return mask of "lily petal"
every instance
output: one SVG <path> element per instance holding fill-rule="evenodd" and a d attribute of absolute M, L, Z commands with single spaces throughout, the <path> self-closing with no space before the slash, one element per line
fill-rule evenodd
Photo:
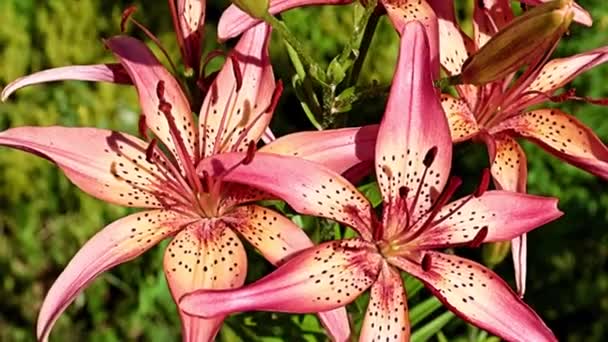
<path fill-rule="evenodd" d="M 427 198 L 432 191 L 441 192 L 448 178 L 451 160 L 452 142 L 447 121 L 431 78 L 431 67 L 428 43 L 423 25 L 414 21 L 406 25 L 402 35 L 399 58 L 386 109 L 380 126 L 376 148 L 376 172 L 385 203 L 398 196 L 401 187 L 408 187 L 413 196 L 421 186 L 420 198 Z M 426 212 L 431 201 L 419 200 L 414 215 L 414 221 L 420 211 Z M 434 160 L 428 169 L 423 162 L 427 153 L 432 153 L 433 148 L 437 150 Z M 422 183 L 433 186 L 422 186 Z"/>
<path fill-rule="evenodd" d="M 602 178 L 608 179 L 608 149 L 591 129 L 572 116 L 555 109 L 541 109 L 521 114 L 504 122 L 495 130 L 511 129 L 538 144 L 557 157 L 567 162 Z"/>
<path fill-rule="evenodd" d="M 233 214 L 237 217 L 242 217 L 242 223 L 234 227 L 237 232 L 247 240 L 273 265 L 277 265 L 282 263 L 296 252 L 313 246 L 312 242 L 300 227 L 284 216 L 272 210 L 255 205 L 251 205 L 239 208 L 238 212 Z"/>
<path fill-rule="evenodd" d="M 440 221 L 435 226 L 421 233 L 415 243 L 422 249 L 448 247 L 471 243 L 506 241 L 513 239 L 523 234 L 558 218 L 563 214 L 557 207 L 557 199 L 507 191 L 494 190 L 496 191 L 487 191 L 479 197 L 467 198 L 462 198 L 451 203 L 442 208 L 437 216 L 436 221 Z M 477 237 L 483 239 L 476 241 Z"/>
<path fill-rule="evenodd" d="M 174 234 L 188 219 L 178 216 L 174 212 L 163 210 L 152 210 L 133 214 L 118 220 L 104 228 L 89 240 L 75 255 L 57 279 L 47 294 L 39 313 L 37 324 L 37 336 L 39 341 L 46 340 L 54 324 L 59 316 L 81 291 L 86 287 L 101 273 L 119 264 L 132 260 L 146 251 L 168 236 Z"/>
<path fill-rule="evenodd" d="M 380 270 L 381 256 L 375 252 L 375 245 L 358 239 L 327 242 L 301 252 L 289 260 L 272 273 L 252 284 L 235 290 L 199 290 L 185 296 L 180 300 L 181 309 L 192 315 L 204 317 L 213 317 L 238 312 L 256 310 L 296 313 L 310 313 L 329 310 L 346 305 L 371 286 Z"/>
<path fill-rule="evenodd" d="M 273 94 L 275 90 L 275 81 L 268 53 L 268 46 L 271 29 L 267 24 L 260 24 L 243 35 L 215 79 L 205 99 L 200 112 L 200 119 L 201 144 L 204 157 L 224 151 L 245 151 L 250 141 L 257 142 L 265 131 L 272 116 L 272 109 Z"/>
<path fill-rule="evenodd" d="M 417 277 L 451 310 L 463 319 L 508 341 L 557 341 L 554 335 L 537 314 L 521 300 L 499 276 L 482 265 L 460 257 L 432 251 L 427 251 L 425 257 L 428 261 L 428 271 L 424 271 L 421 267 L 406 266 L 406 271 Z"/>
<path fill-rule="evenodd" d="M 163 167 L 146 161 L 146 143 L 130 135 L 113 131 L 91 128 L 71 128 L 55 126 L 51 127 L 19 127 L 0 132 L 0 144 L 30 152 L 50 160 L 57 164 L 65 173 L 68 178 L 82 190 L 95 197 L 116 204 L 135 207 L 153 208 L 163 207 L 154 195 L 157 191 L 152 187 L 153 182 L 161 183 L 167 179 L 167 173 Z"/>
<path fill-rule="evenodd" d="M 363 323 L 360 337 L 360 341 L 409 341 L 410 335 L 410 327 L 406 296 L 402 281 L 398 271 L 383 263 L 382 269 L 376 281 L 371 289 L 370 299 Z"/>
<path fill-rule="evenodd" d="M 526 193 L 527 171 L 527 161 L 525 153 L 521 147 L 514 139 L 503 133 L 500 133 L 493 136 L 495 149 L 495 156 L 491 164 L 491 173 L 495 184 L 498 189 L 509 191 L 513 191 Z"/>
<path fill-rule="evenodd" d="M 584 9 L 583 7 L 576 3 L 574 3 L 574 20 L 580 24 L 590 27 L 593 22 L 592 18 L 589 12 Z M 523 3 L 531 5 L 538 5 L 552 0 L 522 0 Z"/>
<path fill-rule="evenodd" d="M 608 46 L 606 46 L 579 54 L 563 58 L 554 59 L 545 64 L 536 78 L 524 92 L 534 91 L 541 92 L 551 95 L 556 90 L 562 87 L 582 73 L 592 68 L 608 61 Z M 546 97 L 541 97 L 538 102 L 542 102 L 546 101 Z"/>
<path fill-rule="evenodd" d="M 258 152 L 250 163 L 241 166 L 245 153 L 224 153 L 202 160 L 196 170 L 200 173 L 205 171 L 212 175 L 222 175 L 225 181 L 242 183 L 272 194 L 284 200 L 297 211 L 301 213 L 329 218 L 348 225 L 356 229 L 364 239 L 369 239 L 371 235 L 371 220 L 372 206 L 365 197 L 352 184 L 335 172 L 319 164 L 298 158 L 273 154 Z"/>
<path fill-rule="evenodd" d="M 199 289 L 219 289 L 234 288 L 242 286 L 245 280 L 247 271 L 247 262 L 245 250 L 237 235 L 220 221 L 207 223 L 203 222 L 193 224 L 176 235 L 165 251 L 163 266 L 172 296 L 176 302 L 186 293 Z M 190 316 L 180 310 L 183 337 L 185 341 L 212 341 L 221 326 L 224 316 L 211 319 L 206 319 Z"/>
<path fill-rule="evenodd" d="M 255 205 L 243 207 L 236 213 L 236 217 L 245 217 L 242 224 L 234 227 L 237 232 L 246 239 L 270 262 L 274 265 L 282 264 L 286 260 L 300 251 L 313 246 L 312 242 L 300 227 L 284 216 L 272 210 Z M 323 323 L 335 340 L 340 341 L 346 341 L 350 333 L 349 323 L 345 308 L 340 308 L 318 314 Z"/>
<path fill-rule="evenodd" d="M 499 133 L 493 137 L 495 144 L 496 151 L 494 160 L 491 166 L 491 171 L 494 182 L 497 188 L 512 191 L 526 193 L 527 171 L 527 161 L 526 156 L 522 148 L 516 141 L 505 134 Z M 521 297 L 525 293 L 525 289 L 527 269 L 527 242 L 526 233 L 513 239 L 511 245 L 515 276 L 518 293 Z"/>
<path fill-rule="evenodd" d="M 353 128 L 332 129 L 320 131 L 303 132 L 293 133 L 282 137 L 276 140 L 260 149 L 261 152 L 289 155 L 320 163 L 338 173 L 342 173 L 355 166 L 361 163 L 369 161 L 373 161 L 378 128 L 378 124 Z"/>
<path fill-rule="evenodd" d="M 237 183 L 222 183 L 222 189 L 221 193 L 222 199 L 219 205 L 219 210 L 226 212 L 232 210 L 233 208 L 242 204 L 263 200 L 274 199 L 277 197 L 253 187 Z"/>
<path fill-rule="evenodd" d="M 173 137 L 169 121 L 165 114 L 160 111 L 159 106 L 161 102 L 160 94 L 171 106 L 171 113 L 178 135 L 191 159 L 193 157 L 197 140 L 192 113 L 188 101 L 179 84 L 157 59 L 143 42 L 128 36 L 116 36 L 105 41 L 106 45 L 115 55 L 129 74 L 137 89 L 141 108 L 145 116 L 147 127 L 168 147 L 178 160 L 183 161 L 179 153 L 180 146 Z"/>
<path fill-rule="evenodd" d="M 430 5 L 438 17 L 439 39 L 440 62 L 443 68 L 447 71 L 449 75 L 456 75 L 460 73 L 465 60 L 468 58 L 469 53 L 474 47 L 473 43 L 469 37 L 460 30 L 455 17 L 455 10 L 453 0 L 429 0 Z"/>
<path fill-rule="evenodd" d="M 218 24 L 218 38 L 221 42 L 237 36 L 252 27 L 263 21 L 261 20 L 253 18 L 241 10 L 236 5 L 231 5 L 223 13 Z M 272 14 L 277 14 L 290 9 L 300 7 L 315 5 L 339 5 L 352 3 L 354 0 L 270 0 L 269 11 Z"/>
<path fill-rule="evenodd" d="M 475 2 L 473 21 L 474 34 L 476 46 L 480 48 L 490 40 L 494 34 L 513 20 L 514 16 L 508 0 L 481 0 Z"/>
<path fill-rule="evenodd" d="M 205 20 L 205 14 L 206 0 L 169 0 L 170 6 L 172 13 L 174 26 L 178 42 L 184 63 L 187 68 L 199 71 L 202 51 L 201 45 L 203 33 L 203 29 Z"/>
<path fill-rule="evenodd" d="M 13 93 L 19 89 L 31 85 L 55 81 L 72 80 L 92 81 L 105 82 L 124 84 L 130 84 L 131 80 L 123 67 L 119 64 L 98 64 L 94 65 L 78 65 L 61 67 L 45 70 L 21 77 L 8 84 L 3 90 L 0 96 L 0 100 L 4 101 Z"/>
<path fill-rule="evenodd" d="M 385 9 L 390 20 L 398 33 L 402 33 L 407 23 L 416 21 L 424 25 L 424 29 L 426 32 L 426 39 L 431 42 L 428 46 L 431 61 L 430 66 L 433 80 L 437 79 L 439 75 L 439 67 L 440 63 L 439 56 L 439 30 L 437 18 L 431 6 L 424 0 L 380 0 Z"/>
<path fill-rule="evenodd" d="M 447 94 L 441 94 L 441 105 L 447 117 L 453 143 L 456 143 L 468 140 L 479 132 L 479 127 L 473 114 L 470 110 L 468 105 L 464 100 L 456 98 Z"/>

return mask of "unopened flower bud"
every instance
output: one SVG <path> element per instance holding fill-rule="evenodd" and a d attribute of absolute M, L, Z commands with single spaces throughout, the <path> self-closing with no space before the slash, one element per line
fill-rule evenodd
<path fill-rule="evenodd" d="M 515 19 L 495 35 L 482 47 L 468 58 L 463 65 L 461 73 L 452 79 L 455 83 L 481 85 L 501 79 L 516 71 L 521 67 L 535 62 L 551 51 L 560 38 L 568 29 L 574 15 L 574 0 L 554 0 L 533 8 Z"/>
<path fill-rule="evenodd" d="M 233 4 L 237 6 L 240 9 L 248 14 L 252 17 L 258 19 L 263 19 L 267 15 L 269 7 L 269 0 L 231 0 Z"/>
<path fill-rule="evenodd" d="M 484 264 L 491 268 L 493 268 L 504 260 L 509 253 L 511 245 L 510 241 L 506 241 L 502 242 L 497 242 L 485 244 L 482 247 L 482 257 Z"/>

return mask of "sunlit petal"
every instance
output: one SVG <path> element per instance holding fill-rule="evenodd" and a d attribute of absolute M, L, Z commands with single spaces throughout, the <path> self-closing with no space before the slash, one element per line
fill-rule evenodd
<path fill-rule="evenodd" d="M 427 271 L 408 262 L 403 262 L 398 265 L 411 274 L 417 277 L 451 310 L 465 320 L 502 338 L 509 341 L 557 341 L 552 332 L 530 307 L 523 302 L 519 298 L 499 276 L 485 267 L 472 261 L 452 255 L 437 252 L 427 251 L 425 255 L 427 259 Z"/>
<path fill-rule="evenodd" d="M 441 105 L 447 117 L 450 129 L 451 136 L 454 143 L 466 141 L 479 132 L 479 127 L 473 114 L 464 100 L 456 98 L 447 94 L 442 94 L 441 99 Z"/>
<path fill-rule="evenodd" d="M 140 105 L 145 117 L 147 126 L 169 149 L 179 159 L 177 143 L 172 136 L 168 118 L 159 108 L 161 101 L 160 94 L 171 106 L 171 116 L 181 140 L 184 142 L 185 148 L 190 157 L 194 157 L 195 145 L 197 140 L 193 117 L 188 100 L 185 96 L 179 84 L 157 59 L 143 42 L 128 36 L 117 36 L 105 41 L 106 45 L 115 55 L 129 74 L 138 91 Z"/>
<path fill-rule="evenodd" d="M 432 72 L 432 78 L 435 79 L 438 77 L 440 60 L 439 59 L 439 31 L 437 18 L 431 6 L 424 0 L 380 0 L 385 9 L 390 20 L 398 33 L 402 34 L 407 23 L 415 21 L 423 24 L 426 32 L 426 36 L 429 42 L 429 53 L 431 61 L 429 70 Z M 410 37 L 406 37 L 406 41 Z"/>
<path fill-rule="evenodd" d="M 447 71 L 449 75 L 454 75 L 459 74 L 464 63 L 469 53 L 469 49 L 473 49 L 473 43 L 468 36 L 461 31 L 455 17 L 455 10 L 453 0 L 428 0 L 429 3 L 435 12 L 438 18 L 439 32 L 440 60 L 442 67 Z"/>
<path fill-rule="evenodd" d="M 509 191 L 526 192 L 527 172 L 527 161 L 525 153 L 519 144 L 512 138 L 505 134 L 500 133 L 493 136 L 495 144 L 495 156 L 491 166 L 491 172 L 494 182 L 498 189 Z"/>
<path fill-rule="evenodd" d="M 220 221 L 206 225 L 201 223 L 194 224 L 178 233 L 166 249 L 164 257 L 164 271 L 173 297 L 176 302 L 186 293 L 199 289 L 222 289 L 239 287 L 244 283 L 247 270 L 247 261 L 244 248 L 237 235 Z M 219 329 L 224 317 L 209 319 L 189 316 L 180 310 L 180 315 L 182 322 L 182 333 L 185 341 L 211 341 Z"/>
<path fill-rule="evenodd" d="M 300 227 L 284 216 L 272 210 L 255 205 L 240 208 L 233 215 L 242 218 L 243 223 L 235 227 L 239 234 L 249 241 L 268 261 L 275 265 L 279 265 L 300 251 L 313 246 L 312 242 Z M 339 341 L 344 341 L 350 334 L 349 323 L 345 308 L 339 308 L 323 313 L 319 314 L 321 320 L 332 336 Z"/>
<path fill-rule="evenodd" d="M 152 183 L 167 180 L 166 172 L 163 167 L 146 161 L 146 143 L 130 135 L 107 130 L 91 128 L 70 128 L 54 126 L 52 127 L 23 127 L 10 129 L 0 133 L 0 145 L 9 146 L 36 154 L 55 162 L 65 173 L 69 179 L 84 191 L 100 199 L 117 204 L 138 207 L 161 207 L 162 205 L 155 196 L 156 190 L 152 187 Z"/>
<path fill-rule="evenodd" d="M 380 126 L 376 148 L 376 172 L 385 203 L 398 196 L 401 187 L 407 187 L 412 195 L 417 194 L 417 189 L 421 189 L 419 196 L 422 200 L 417 201 L 417 209 L 413 214 L 414 219 L 430 206 L 432 192 L 441 192 L 449 175 L 451 159 L 452 145 L 448 124 L 431 77 L 428 42 L 422 24 L 413 22 L 406 25 L 402 35 L 399 59 L 385 113 Z M 423 162 L 426 155 L 436 149 L 434 160 L 428 169 Z"/>
<path fill-rule="evenodd" d="M 257 142 L 265 131 L 272 116 L 271 104 L 275 87 L 275 81 L 268 53 L 268 44 L 271 28 L 265 24 L 260 24 L 245 33 L 231 52 L 232 57 L 228 58 L 216 77 L 208 92 L 201 109 L 199 127 L 202 150 L 205 157 L 222 151 L 245 150 L 250 141 Z"/>
<path fill-rule="evenodd" d="M 132 260 L 143 253 L 163 239 L 179 230 L 189 219 L 181 217 L 170 211 L 162 210 L 153 210 L 133 214 L 116 221 L 103 229 L 90 239 L 78 252 L 72 259 L 57 279 L 47 294 L 39 313 L 37 325 L 37 336 L 39 340 L 45 340 L 58 317 L 82 290 L 86 287 L 101 273 L 119 264 Z"/>
<path fill-rule="evenodd" d="M 353 227 L 366 239 L 371 238 L 371 218 L 372 208 L 368 200 L 350 183 L 338 174 L 319 164 L 298 158 L 260 152 L 255 154 L 253 161 L 245 165 L 239 165 L 246 155 L 241 153 L 225 153 L 204 159 L 196 169 L 201 173 L 205 171 L 212 175 L 224 174 L 224 180 L 249 185 L 274 195 L 290 204 L 295 210 L 301 213 L 330 218 Z"/>
<path fill-rule="evenodd" d="M 10 95 L 19 89 L 31 85 L 55 81 L 72 80 L 93 81 L 117 83 L 127 84 L 131 83 L 129 76 L 120 64 L 97 64 L 95 65 L 77 65 L 61 67 L 45 70 L 21 77 L 8 84 L 2 91 L 0 97 L 1 101 L 5 101 Z"/>
<path fill-rule="evenodd" d="M 526 90 L 526 92 L 531 91 L 536 91 L 546 93 L 550 95 L 556 90 L 562 87 L 582 73 L 592 68 L 608 61 L 608 46 L 599 48 L 575 55 L 569 57 L 554 59 L 545 64 L 536 78 Z M 545 98 L 539 98 L 539 102 L 547 99 Z"/>
<path fill-rule="evenodd" d="M 242 11 L 235 5 L 231 5 L 223 13 L 218 24 L 218 40 L 223 41 L 235 37 L 252 27 L 261 22 L 262 21 L 251 17 L 246 13 Z M 314 5 L 336 4 L 335 5 L 351 3 L 354 0 L 270 0 L 269 12 L 272 14 L 277 14 L 293 8 Z"/>
<path fill-rule="evenodd" d="M 199 70 L 202 51 L 201 45 L 205 20 L 206 0 L 169 0 L 172 11 L 174 11 L 174 26 L 183 60 L 186 67 L 195 70 Z"/>
<path fill-rule="evenodd" d="M 558 218 L 563 214 L 557 207 L 557 199 L 506 191 L 486 191 L 481 197 L 463 198 L 455 201 L 442 208 L 435 219 L 438 223 L 434 226 L 426 230 L 413 242 L 420 248 L 439 248 L 470 243 L 493 242 L 510 240 Z"/>
<path fill-rule="evenodd" d="M 602 178 L 608 178 L 608 149 L 590 128 L 586 126 L 577 119 L 556 109 L 541 109 L 524 113 L 508 120 L 499 125 L 495 130 L 513 130 L 518 134 L 528 138 L 537 143 L 554 155 L 567 162 Z"/>
<path fill-rule="evenodd" d="M 324 131 L 298 132 L 284 136 L 263 147 L 260 151 L 265 152 L 285 155 L 289 155 L 320 163 L 338 173 L 342 173 L 354 166 L 367 161 L 373 161 L 378 127 L 377 125 L 371 125 L 362 127 L 322 130 Z"/>
<path fill-rule="evenodd" d="M 267 276 L 250 285 L 235 290 L 213 291 L 199 290 L 182 298 L 180 305 L 183 310 L 190 314 L 205 317 L 212 317 L 237 312 L 256 310 L 298 313 L 310 313 L 334 309 L 349 303 L 373 284 L 380 269 L 381 256 L 375 252 L 375 245 L 357 239 L 327 242 L 306 250 L 296 255 Z"/>
<path fill-rule="evenodd" d="M 360 341 L 409 341 L 410 333 L 410 328 L 405 290 L 399 272 L 394 269 L 385 263 L 383 263 L 382 270 L 371 289 L 370 299 L 363 323 L 360 337 Z"/>

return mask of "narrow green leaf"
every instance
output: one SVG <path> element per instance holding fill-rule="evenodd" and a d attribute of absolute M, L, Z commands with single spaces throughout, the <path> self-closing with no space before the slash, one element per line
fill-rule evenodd
<path fill-rule="evenodd" d="M 442 307 L 442 303 L 434 296 L 427 299 L 410 309 L 410 314 L 409 312 L 411 326 L 413 327 L 437 310 L 438 308 Z"/>
<path fill-rule="evenodd" d="M 447 311 L 430 322 L 415 331 L 411 336 L 410 342 L 422 342 L 426 341 L 439 332 L 451 319 L 455 317 L 454 313 Z"/>

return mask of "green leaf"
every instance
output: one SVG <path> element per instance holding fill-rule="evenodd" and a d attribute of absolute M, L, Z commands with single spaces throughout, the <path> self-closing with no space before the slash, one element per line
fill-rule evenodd
<path fill-rule="evenodd" d="M 451 319 L 455 317 L 454 313 L 447 311 L 422 327 L 416 330 L 411 336 L 410 341 L 413 342 L 422 342 L 426 341 L 439 332 Z"/>

